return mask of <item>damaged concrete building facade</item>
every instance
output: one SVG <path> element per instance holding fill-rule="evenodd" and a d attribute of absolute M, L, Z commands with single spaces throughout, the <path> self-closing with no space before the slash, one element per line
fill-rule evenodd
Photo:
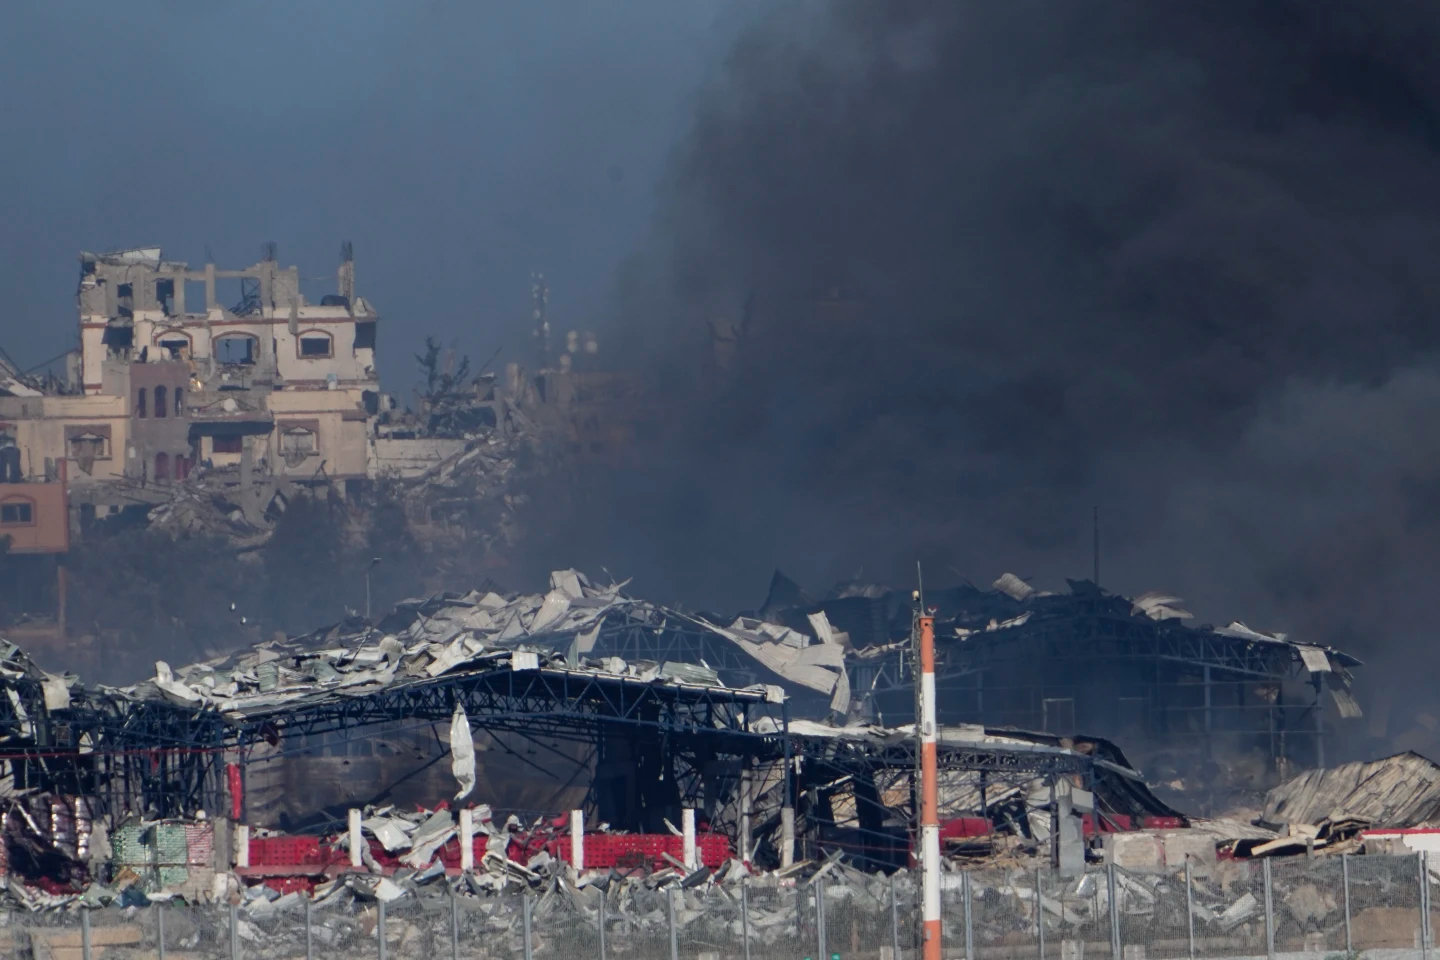
<path fill-rule="evenodd" d="M 306 478 L 321 472 L 340 480 L 365 478 L 366 420 L 378 410 L 378 378 L 375 359 L 377 314 L 365 299 L 356 295 L 353 257 L 345 246 L 334 292 L 311 304 L 301 292 L 298 267 L 283 267 L 272 257 L 242 270 L 190 269 L 187 264 L 164 260 L 158 248 L 83 256 L 79 294 L 81 337 L 80 376 L 86 396 L 124 396 L 130 413 L 130 432 L 123 454 L 124 476 L 163 482 L 183 479 L 196 462 L 219 466 L 249 464 L 256 472 Z M 230 306 L 217 299 L 218 281 L 238 281 L 239 300 Z"/>
<path fill-rule="evenodd" d="M 79 349 L 70 358 L 70 385 L 59 390 L 31 389 L 20 379 L 0 397 L 0 442 L 16 451 L 8 470 L 24 481 L 55 480 L 66 463 L 71 500 L 83 516 L 103 516 L 164 501 L 167 485 L 184 480 L 198 467 L 241 468 L 254 474 L 305 480 L 321 475 L 340 482 L 367 477 L 367 420 L 377 412 L 379 401 L 375 351 L 377 315 L 368 302 L 355 294 L 353 261 L 347 244 L 337 273 L 336 290 L 312 304 L 301 292 L 298 268 L 281 266 L 272 256 L 243 270 L 192 267 L 163 257 L 160 247 L 82 255 L 78 294 Z M 236 303 L 219 299 L 221 283 L 234 286 Z"/>

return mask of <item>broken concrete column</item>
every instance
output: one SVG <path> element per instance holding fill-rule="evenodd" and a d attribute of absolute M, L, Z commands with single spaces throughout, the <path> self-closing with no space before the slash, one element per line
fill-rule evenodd
<path fill-rule="evenodd" d="M 473 811 L 469 808 L 462 808 L 459 814 L 460 849 L 461 859 L 461 871 L 468 873 L 474 869 L 474 849 L 473 845 L 474 833 Z"/>
<path fill-rule="evenodd" d="M 361 810 L 352 807 L 348 812 L 349 859 L 351 867 L 357 870 L 363 866 L 363 839 L 361 825 Z"/>
<path fill-rule="evenodd" d="M 249 856 L 250 839 L 248 825 L 236 825 L 235 834 L 235 866 L 239 868 L 246 868 L 250 867 Z"/>
<path fill-rule="evenodd" d="M 795 830 L 795 812 L 794 807 L 782 807 L 781 838 L 781 869 L 792 866 L 794 862 Z"/>
<path fill-rule="evenodd" d="M 584 870 L 584 826 L 583 811 L 577 809 L 571 811 L 570 821 L 572 862 L 574 870 L 578 874 Z"/>
<path fill-rule="evenodd" d="M 696 847 L 695 809 L 686 807 L 682 812 L 682 859 L 687 869 L 692 871 L 698 869 Z"/>

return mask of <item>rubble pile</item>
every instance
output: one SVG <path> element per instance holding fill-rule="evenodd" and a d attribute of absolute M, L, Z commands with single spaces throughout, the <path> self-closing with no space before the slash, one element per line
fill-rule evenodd
<path fill-rule="evenodd" d="M 285 502 L 296 493 L 293 484 L 268 479 L 242 484 L 238 468 L 199 468 L 184 481 L 163 488 L 167 498 L 148 511 L 149 526 L 173 537 L 200 535 L 223 536 L 239 551 L 249 551 L 264 545 L 272 535 L 275 522 L 283 512 Z"/>

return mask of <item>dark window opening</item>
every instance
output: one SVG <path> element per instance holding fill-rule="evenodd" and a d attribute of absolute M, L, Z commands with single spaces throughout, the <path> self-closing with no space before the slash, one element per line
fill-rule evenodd
<path fill-rule="evenodd" d="M 183 388 L 177 386 L 174 389 L 174 417 L 184 417 L 184 402 L 185 392 Z"/>
<path fill-rule="evenodd" d="M 23 483 L 22 457 L 20 449 L 13 445 L 0 447 L 0 482 L 7 483 Z"/>
<path fill-rule="evenodd" d="M 190 346 L 189 340 L 183 339 L 173 339 L 160 340 L 159 345 L 168 355 L 169 359 L 181 359 L 188 353 Z"/>
<path fill-rule="evenodd" d="M 315 453 L 317 448 L 315 434 L 309 430 L 302 428 L 293 428 L 284 431 L 281 436 L 281 453 L 288 463 L 294 464 Z"/>
<path fill-rule="evenodd" d="M 0 504 L 0 524 L 7 525 L 27 525 L 33 523 L 33 506 L 30 501 L 22 500 L 13 500 Z"/>
<path fill-rule="evenodd" d="M 174 479 L 181 482 L 187 478 L 191 467 L 191 458 L 181 455 L 177 455 L 174 459 Z"/>
<path fill-rule="evenodd" d="M 87 460 L 102 459 L 105 455 L 105 437 L 93 434 L 83 434 L 70 438 L 70 457 L 82 463 Z"/>
<path fill-rule="evenodd" d="M 329 336 L 318 335 L 300 338 L 300 356 L 308 358 L 323 358 L 331 356 L 331 340 Z"/>
<path fill-rule="evenodd" d="M 237 435 L 233 436 L 220 436 L 213 438 L 213 452 L 217 454 L 239 454 L 243 452 L 243 437 Z"/>
<path fill-rule="evenodd" d="M 257 342 L 255 338 L 247 336 L 231 336 L 220 338 L 216 343 L 216 359 L 222 364 L 241 364 L 250 365 L 256 362 Z"/>
<path fill-rule="evenodd" d="M 169 457 L 165 452 L 156 453 L 154 467 L 154 477 L 156 481 L 168 481 L 169 477 Z"/>
<path fill-rule="evenodd" d="M 173 315 L 174 282 L 172 278 L 158 279 L 155 283 L 155 297 L 156 301 L 167 315 Z"/>
<path fill-rule="evenodd" d="M 350 305 L 348 298 L 342 295 L 334 294 L 322 295 L 320 306 L 338 306 L 348 309 Z"/>
<path fill-rule="evenodd" d="M 133 346 L 133 326 L 108 325 L 102 333 L 102 343 L 107 349 L 107 353 L 111 356 L 128 356 Z"/>
<path fill-rule="evenodd" d="M 133 300 L 133 287 L 131 283 L 122 283 L 117 286 L 117 297 L 126 300 Z"/>
<path fill-rule="evenodd" d="M 379 393 L 367 390 L 362 392 L 362 400 L 363 406 L 367 414 L 371 416 L 378 416 L 379 408 Z"/>
<path fill-rule="evenodd" d="M 135 416 L 139 419 L 143 419 L 147 417 L 147 393 L 146 389 L 142 387 L 137 392 L 136 397 Z"/>
<path fill-rule="evenodd" d="M 158 386 L 154 388 L 154 409 L 156 418 L 165 418 L 167 415 L 167 388 L 163 386 Z"/>
<path fill-rule="evenodd" d="M 354 345 L 356 349 L 374 349 L 376 345 L 376 322 L 360 322 L 355 325 L 355 338 Z"/>

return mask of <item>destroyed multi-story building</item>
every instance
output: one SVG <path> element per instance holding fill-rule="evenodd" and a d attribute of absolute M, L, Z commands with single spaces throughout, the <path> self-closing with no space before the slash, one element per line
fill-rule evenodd
<path fill-rule="evenodd" d="M 302 293 L 298 267 L 283 268 L 272 256 L 242 270 L 217 270 L 212 263 L 194 271 L 185 263 L 164 260 L 158 247 L 83 257 L 79 295 L 81 332 L 80 377 L 86 396 L 125 397 L 130 420 L 122 473 L 130 479 L 182 480 L 195 463 L 247 466 L 259 472 L 304 479 L 319 474 L 341 480 L 365 478 L 366 419 L 378 409 L 378 378 L 375 359 L 377 315 L 369 303 L 355 294 L 353 256 L 345 246 L 334 292 L 311 304 Z M 239 301 L 227 307 L 216 295 L 221 280 L 238 280 Z"/>
<path fill-rule="evenodd" d="M 62 461 L 70 463 L 70 492 L 83 513 L 116 513 L 128 506 L 152 504 L 164 499 L 164 484 L 187 478 L 197 465 L 226 466 L 303 481 L 317 476 L 343 481 L 366 477 L 367 420 L 379 407 L 375 349 L 378 316 L 368 302 L 355 294 L 353 258 L 346 244 L 337 276 L 337 291 L 312 304 L 302 292 L 298 268 L 280 266 L 269 247 L 266 259 L 243 269 L 192 268 L 186 263 L 165 259 L 158 246 L 82 256 L 78 293 L 79 349 L 71 355 L 71 388 L 61 395 L 10 383 L 0 399 L 0 442 L 17 451 L 6 470 L 24 480 L 55 479 Z M 236 303 L 219 299 L 223 283 L 234 286 Z"/>

